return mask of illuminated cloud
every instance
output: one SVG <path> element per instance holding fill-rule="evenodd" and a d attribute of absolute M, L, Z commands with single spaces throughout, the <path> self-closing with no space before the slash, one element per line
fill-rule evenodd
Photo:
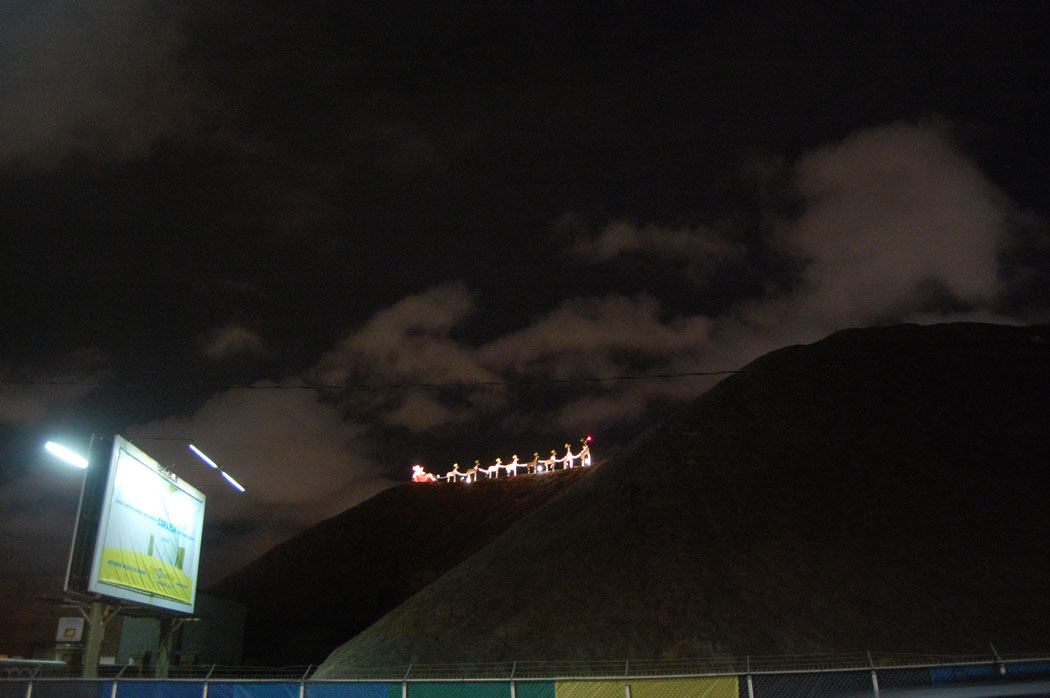
<path fill-rule="evenodd" d="M 634 298 L 610 294 L 603 298 L 579 298 L 566 301 L 528 326 L 491 342 L 480 349 L 479 354 L 487 365 L 528 374 L 538 372 L 549 377 L 598 376 L 629 370 L 634 366 L 660 361 L 676 354 L 692 352 L 707 341 L 712 321 L 702 316 L 667 318 L 658 300 L 650 296 Z"/>
<path fill-rule="evenodd" d="M 642 257 L 679 263 L 684 267 L 686 276 L 694 280 L 704 280 L 708 272 L 732 261 L 742 258 L 746 253 L 745 247 L 728 239 L 713 229 L 701 226 L 669 228 L 651 224 L 641 226 L 618 219 L 607 224 L 597 236 L 583 236 L 577 239 L 569 249 L 572 254 L 595 264 L 607 262 L 622 257 Z"/>
<path fill-rule="evenodd" d="M 380 388 L 380 391 L 355 391 L 345 407 L 356 414 L 369 414 L 388 424 L 402 426 L 418 431 L 467 419 L 469 406 L 489 398 L 477 396 L 454 408 L 444 405 L 439 393 L 411 390 L 412 386 L 421 384 L 442 385 L 462 383 L 467 385 L 499 379 L 478 361 L 472 348 L 452 337 L 453 330 L 476 314 L 477 307 L 473 296 L 462 282 L 454 282 L 435 287 L 405 298 L 388 308 L 377 313 L 358 329 L 348 334 L 335 349 L 327 353 L 310 373 L 311 380 L 328 388 L 357 383 Z"/>
<path fill-rule="evenodd" d="M 403 299 L 391 307 L 378 312 L 359 329 L 346 336 L 335 349 L 322 358 L 314 372 L 320 381 L 326 384 L 339 384 L 355 374 L 366 372 L 373 377 L 386 381 L 413 380 L 442 380 L 478 378 L 484 375 L 457 343 L 448 338 L 452 330 L 476 311 L 475 299 L 461 281 L 435 287 Z"/>
<path fill-rule="evenodd" d="M 841 141 L 804 154 L 787 173 L 801 205 L 790 218 L 770 218 L 766 243 L 798 276 L 769 286 L 762 295 L 742 300 L 717 316 L 675 313 L 654 295 L 585 297 L 564 301 L 526 326 L 474 347 L 456 339 L 452 331 L 479 312 L 473 295 L 458 281 L 408 297 L 373 317 L 326 357 L 318 371 L 336 381 L 354 375 L 387 382 L 489 381 L 517 376 L 579 382 L 571 394 L 536 418 L 517 412 L 503 420 L 504 427 L 533 427 L 539 422 L 565 429 L 594 428 L 642 419 L 653 404 L 685 401 L 697 395 L 716 378 L 639 381 L 592 381 L 624 375 L 721 371 L 737 368 L 762 354 L 788 344 L 811 342 L 844 327 L 907 321 L 984 320 L 1002 322 L 1020 321 L 997 311 L 1001 295 L 999 253 L 1010 237 L 1011 204 L 954 144 L 943 124 L 897 124 L 859 131 Z M 639 254 L 709 264 L 712 270 L 739 260 L 746 252 L 702 227 L 675 230 L 612 221 L 596 239 L 574 241 L 569 250 L 598 262 Z M 422 430 L 480 419 L 498 419 L 512 403 L 505 396 L 478 390 L 473 402 L 435 390 L 370 400 L 368 404 L 384 423 Z"/>
<path fill-rule="evenodd" d="M 767 352 L 786 345 L 811 342 L 845 327 L 902 322 L 984 321 L 1009 323 L 1040 319 L 1015 317 L 1000 311 L 1005 291 L 999 255 L 1011 244 L 1011 222 L 1019 217 L 1009 201 L 956 146 L 943 122 L 913 125 L 900 123 L 856 132 L 839 142 L 805 153 L 787 172 L 802 206 L 789 218 L 770 216 L 766 244 L 799 276 L 770 284 L 762 295 L 741 301 L 715 316 L 676 314 L 662 307 L 655 297 L 581 298 L 565 302 L 528 326 L 481 346 L 478 357 L 495 371 L 569 379 L 636 373 L 684 373 L 734 369 Z M 579 393 L 552 413 L 559 424 L 591 427 L 640 419 L 656 401 L 688 401 L 714 380 L 700 378 L 650 382 L 581 384 Z M 730 263 L 743 253 L 733 245 L 712 243 L 704 228 L 677 231 L 613 222 L 596 238 L 570 247 L 600 261 L 641 252 L 670 259 L 697 256 L 714 264 Z"/>
<path fill-rule="evenodd" d="M 625 375 L 702 373 L 735 369 L 764 353 L 789 344 L 811 342 L 844 327 L 906 321 L 987 320 L 1001 322 L 1020 321 L 996 310 L 1002 294 L 998 256 L 1010 237 L 1011 204 L 952 142 L 943 124 L 897 124 L 859 131 L 836 143 L 805 153 L 786 173 L 800 204 L 788 218 L 770 211 L 764 244 L 796 275 L 768 285 L 758 296 L 742 299 L 718 315 L 686 314 L 665 306 L 654 292 L 630 297 L 618 294 L 569 299 L 538 315 L 530 324 L 475 346 L 456 338 L 456 330 L 482 312 L 474 296 L 461 281 L 440 285 L 411 296 L 376 314 L 326 355 L 312 375 L 327 384 L 357 379 L 370 384 L 402 386 L 400 391 L 353 397 L 359 418 L 367 410 L 381 423 L 418 431 L 493 419 L 509 430 L 537 427 L 572 430 L 641 421 L 653 405 L 686 402 L 718 379 L 702 377 L 644 381 L 595 380 Z M 596 261 L 625 260 L 638 253 L 670 260 L 696 260 L 714 270 L 737 263 L 747 252 L 703 227 L 672 229 L 613 221 L 594 239 L 575 238 L 568 250 Z M 514 391 L 411 389 L 412 383 L 451 384 L 520 378 L 571 382 L 558 401 L 536 415 L 513 409 Z M 683 278 L 693 278 L 687 264 L 681 265 Z"/>
<path fill-rule="evenodd" d="M 234 388 L 214 396 L 190 417 L 167 419 L 138 426 L 128 431 L 128 437 L 173 436 L 196 444 L 251 491 L 253 500 L 277 504 L 299 501 L 317 502 L 333 496 L 342 473 L 350 477 L 375 465 L 362 455 L 349 459 L 362 432 L 362 427 L 344 421 L 338 410 L 322 400 L 315 390 L 294 384 L 255 383 L 251 389 Z M 180 440 L 176 453 L 159 441 L 145 450 L 160 449 L 178 460 L 185 460 L 193 467 L 199 465 Z"/>
<path fill-rule="evenodd" d="M 382 474 L 382 467 L 372 460 L 364 426 L 345 420 L 338 409 L 320 398 L 316 391 L 301 388 L 298 380 L 280 384 L 258 383 L 251 389 L 232 389 L 214 396 L 190 417 L 175 417 L 128 428 L 125 435 L 164 465 L 168 465 L 208 496 L 206 522 L 216 527 L 231 527 L 217 548 L 205 552 L 210 574 L 232 571 L 233 562 L 243 563 L 313 522 L 345 510 L 392 484 Z M 191 441 L 247 488 L 243 495 L 228 487 L 216 472 L 202 465 L 186 446 Z"/>
<path fill-rule="evenodd" d="M 787 252 L 806 264 L 803 296 L 817 313 L 835 321 L 859 324 L 904 318 L 932 302 L 931 289 L 940 290 L 945 303 L 975 309 L 992 307 L 1000 291 L 998 254 L 1009 233 L 1010 207 L 1006 197 L 985 178 L 974 162 L 959 152 L 942 126 L 895 124 L 856 132 L 841 142 L 806 154 L 794 167 L 795 183 L 805 205 L 802 215 L 779 230 L 778 241 Z"/>
<path fill-rule="evenodd" d="M 247 356 L 262 357 L 269 354 L 268 347 L 262 338 L 256 333 L 238 324 L 231 324 L 211 331 L 200 338 L 199 343 L 201 352 L 206 358 L 217 361 L 237 356 Z"/>
<path fill-rule="evenodd" d="M 470 418 L 470 414 L 456 414 L 455 410 L 441 402 L 431 389 L 410 389 L 393 409 L 382 416 L 384 423 L 393 426 L 400 426 L 408 428 L 414 431 L 422 431 L 447 424 L 465 421 Z"/>

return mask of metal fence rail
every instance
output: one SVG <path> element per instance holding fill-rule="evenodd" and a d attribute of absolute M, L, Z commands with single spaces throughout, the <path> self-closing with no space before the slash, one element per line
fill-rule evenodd
<path fill-rule="evenodd" d="M 866 653 L 855 655 L 819 655 L 647 661 L 532 661 L 466 664 L 417 664 L 361 669 L 335 678 L 313 679 L 315 667 L 265 667 L 174 666 L 165 679 L 145 677 L 140 666 L 108 667 L 97 680 L 73 677 L 52 663 L 27 663 L 23 671 L 11 671 L 16 663 L 7 662 L 7 676 L 0 674 L 0 698 L 290 698 L 860 698 L 908 698 L 921 695 L 960 698 L 983 696 L 1050 695 L 1050 656 L 988 656 L 906 655 L 891 653 Z"/>

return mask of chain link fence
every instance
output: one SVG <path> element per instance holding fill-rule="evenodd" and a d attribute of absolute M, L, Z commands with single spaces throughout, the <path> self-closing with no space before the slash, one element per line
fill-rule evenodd
<path fill-rule="evenodd" d="M 55 663 L 7 662 L 0 677 L 0 698 L 861 698 L 911 698 L 921 696 L 956 698 L 1023 695 L 1050 696 L 1050 657 L 958 657 L 938 655 L 857 655 L 723 658 L 699 660 L 596 662 L 517 662 L 478 664 L 417 664 L 354 670 L 354 674 L 322 680 L 311 678 L 315 667 L 288 667 L 280 668 L 171 666 L 166 678 L 151 678 L 146 667 L 100 667 L 100 679 L 77 678 Z"/>

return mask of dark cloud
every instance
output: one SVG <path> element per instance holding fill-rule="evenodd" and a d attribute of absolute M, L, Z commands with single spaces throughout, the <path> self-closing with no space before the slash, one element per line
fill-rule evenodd
<path fill-rule="evenodd" d="M 611 448 L 710 385 L 716 377 L 615 381 L 618 376 L 734 370 L 761 353 L 860 324 L 968 319 L 1016 322 L 1044 320 L 1050 311 L 1047 169 L 1046 48 L 1034 10 L 996 4 L 898 8 L 852 5 L 838 13 L 709 9 L 662 3 L 536 6 L 265 2 L 78 4 L 51 0 L 9 7 L 0 26 L 0 210 L 11 236 L 0 275 L 5 343 L 0 352 L 0 428 L 12 435 L 0 491 L 1 516 L 39 532 L 57 509 L 21 505 L 48 501 L 42 456 L 24 444 L 46 430 L 120 431 L 209 489 L 216 573 L 299 528 L 361 500 L 422 462 L 443 473 L 452 461 L 550 449 L 590 431 Z M 250 494 L 238 497 L 179 446 L 153 437 L 190 437 L 244 482 Z M 94 354 L 90 362 L 69 355 L 79 346 Z"/>
<path fill-rule="evenodd" d="M 4 98 L 0 102 L 0 164 L 15 162 L 28 167 L 54 167 L 70 154 L 81 153 L 104 159 L 142 158 L 158 140 L 190 134 L 206 96 L 201 93 L 201 84 L 180 58 L 187 42 L 181 28 L 189 3 L 142 0 L 127 2 L 72 3 L 67 0 L 46 0 L 32 3 L 17 3 L 5 10 L 0 29 L 0 62 L 4 84 Z"/>
<path fill-rule="evenodd" d="M 795 284 L 778 285 L 719 314 L 692 313 L 666 305 L 653 293 L 585 295 L 563 301 L 515 329 L 479 342 L 463 330 L 486 314 L 486 300 L 458 279 L 401 298 L 346 332 L 305 374 L 217 393 L 188 416 L 175 416 L 129 427 L 126 433 L 164 461 L 188 468 L 190 481 L 207 481 L 183 447 L 152 438 L 191 437 L 247 487 L 250 495 L 238 496 L 213 476 L 214 506 L 208 515 L 220 525 L 252 522 L 217 546 L 222 560 L 248 559 L 250 551 L 354 504 L 391 483 L 391 472 L 410 465 L 408 451 L 400 464 L 384 460 L 390 431 L 457 439 L 482 424 L 498 424 L 509 433 L 591 433 L 646 421 L 656 408 L 688 401 L 716 378 L 639 381 L 598 380 L 651 373 L 687 373 L 735 369 L 763 352 L 788 344 L 811 341 L 844 326 L 874 323 L 971 319 L 1019 322 L 1044 318 L 1047 308 L 1025 315 L 1004 314 L 1001 250 L 1016 243 L 1018 209 L 954 143 L 945 123 L 898 123 L 861 130 L 807 153 L 789 166 L 789 178 L 801 205 L 790 217 L 770 209 L 767 244 L 800 271 Z M 569 241 L 568 253 L 585 251 L 602 260 L 637 255 L 683 261 L 678 272 L 689 277 L 693 261 L 712 270 L 737 263 L 743 252 L 702 224 L 681 228 L 610 221 L 596 239 Z M 59 403 L 72 403 L 89 388 L 84 386 L 6 385 L 2 404 L 7 419 L 36 420 Z M 232 323 L 205 334 L 200 347 L 213 359 L 268 351 L 258 333 Z M 8 484 L 1 494 L 29 529 L 43 528 L 32 511 L 15 504 L 31 484 L 21 479 Z M 567 381 L 571 389 L 546 395 L 540 404 L 514 384 L 517 379 Z M 1046 230 L 1035 234 L 1030 220 L 1025 244 L 1046 243 Z"/>
<path fill-rule="evenodd" d="M 4 483 L 0 488 L 0 511 L 3 515 L 6 530 L 18 534 L 5 536 L 0 543 L 0 558 L 6 562 L 3 569 L 6 574 L 16 566 L 19 574 L 38 574 L 59 575 L 64 574 L 74 527 L 77 504 L 83 477 L 82 472 L 69 466 L 41 459 L 40 465 L 28 473 Z"/>
<path fill-rule="evenodd" d="M 32 423 L 45 417 L 54 410 L 73 403 L 98 388 L 107 376 L 107 371 L 100 367 L 105 358 L 89 350 L 81 350 L 62 356 L 62 369 L 33 368 L 27 369 L 0 362 L 0 425 L 18 423 Z"/>

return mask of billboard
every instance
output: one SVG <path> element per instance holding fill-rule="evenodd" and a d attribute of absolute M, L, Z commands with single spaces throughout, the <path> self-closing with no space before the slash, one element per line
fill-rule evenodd
<path fill-rule="evenodd" d="M 114 436 L 94 547 L 91 568 L 87 581 L 87 591 L 119 599 L 191 614 L 194 608 L 205 504 L 205 496 L 120 436 Z"/>

